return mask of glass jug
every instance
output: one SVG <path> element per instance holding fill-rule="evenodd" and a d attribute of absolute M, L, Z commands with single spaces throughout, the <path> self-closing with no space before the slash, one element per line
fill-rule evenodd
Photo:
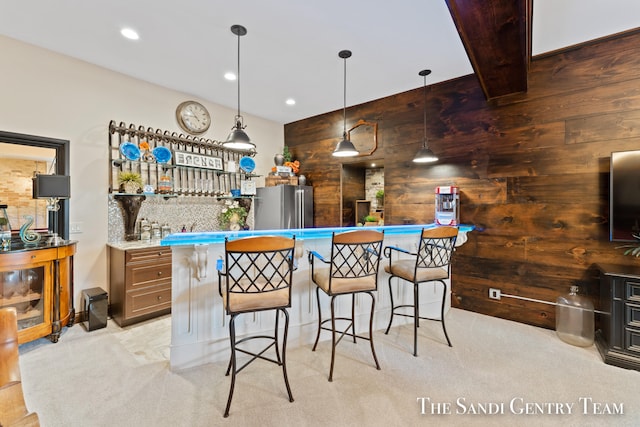
<path fill-rule="evenodd" d="M 571 286 L 569 294 L 557 298 L 556 313 L 556 332 L 559 338 L 563 341 L 576 346 L 585 347 L 592 345 L 594 341 L 594 307 L 592 302 L 585 296 L 578 295 L 579 288 L 576 286 Z"/>

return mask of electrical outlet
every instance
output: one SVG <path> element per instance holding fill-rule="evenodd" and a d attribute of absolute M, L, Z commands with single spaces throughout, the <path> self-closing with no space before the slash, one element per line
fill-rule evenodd
<path fill-rule="evenodd" d="M 501 298 L 501 291 L 498 289 L 494 288 L 490 288 L 489 291 L 489 298 L 491 299 L 500 300 Z"/>
<path fill-rule="evenodd" d="M 70 234 L 79 234 L 83 232 L 83 223 L 81 222 L 73 222 L 71 223 L 70 224 Z"/>

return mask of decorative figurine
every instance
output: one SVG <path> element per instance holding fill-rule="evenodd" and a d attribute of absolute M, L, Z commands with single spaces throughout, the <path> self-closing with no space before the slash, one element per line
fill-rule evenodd
<path fill-rule="evenodd" d="M 29 215 L 25 215 L 23 218 L 27 221 L 21 226 L 19 234 L 21 239 L 25 245 L 30 246 L 35 246 L 41 241 L 42 235 L 28 228 L 34 223 L 33 217 Z"/>

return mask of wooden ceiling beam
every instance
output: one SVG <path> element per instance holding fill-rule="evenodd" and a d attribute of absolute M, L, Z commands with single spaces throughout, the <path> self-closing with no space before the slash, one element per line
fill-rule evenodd
<path fill-rule="evenodd" d="M 527 76 L 531 55 L 531 36 L 532 0 L 445 0 L 449 9 L 475 73 L 488 100 L 489 100 L 527 91 Z"/>

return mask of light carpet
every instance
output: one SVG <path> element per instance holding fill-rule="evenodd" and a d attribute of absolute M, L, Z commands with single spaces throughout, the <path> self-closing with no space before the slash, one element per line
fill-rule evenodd
<path fill-rule="evenodd" d="M 80 324 L 65 329 L 57 344 L 42 339 L 22 345 L 20 360 L 27 407 L 39 414 L 42 426 L 322 426 L 406 426 L 429 425 L 466 426 L 640 426 L 640 372 L 606 365 L 594 346 L 582 348 L 563 343 L 552 331 L 452 308 L 447 315 L 447 328 L 454 347 L 447 347 L 439 322 L 422 322 L 419 331 L 419 357 L 412 357 L 412 326 L 404 325 L 392 328 L 388 336 L 378 330 L 373 337 L 382 370 L 376 371 L 367 341 L 342 341 L 338 347 L 333 383 L 327 381 L 331 351 L 328 332 L 314 353 L 309 346 L 288 349 L 287 360 L 289 378 L 295 402 L 288 401 L 280 367 L 258 360 L 239 374 L 229 418 L 223 418 L 230 379 L 224 375 L 228 363 L 216 363 L 177 372 L 169 370 L 170 316 L 123 328 L 109 320 L 107 328 L 87 332 Z"/>

